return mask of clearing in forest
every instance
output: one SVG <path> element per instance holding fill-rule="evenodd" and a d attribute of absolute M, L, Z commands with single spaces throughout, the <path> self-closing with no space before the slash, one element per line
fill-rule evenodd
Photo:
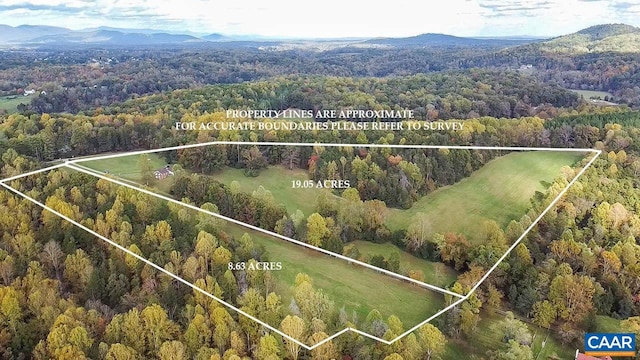
<path fill-rule="evenodd" d="M 511 220 L 518 220 L 526 214 L 531 204 L 530 199 L 538 192 L 545 192 L 551 183 L 562 174 L 563 166 L 573 166 L 584 158 L 584 153 L 552 151 L 529 151 L 527 152 L 513 152 L 492 160 L 469 176 L 452 185 L 440 188 L 417 200 L 410 209 L 391 209 L 386 221 L 391 230 L 405 229 L 416 220 L 416 215 L 421 214 L 428 219 L 432 232 L 444 233 L 453 232 L 464 234 L 471 241 L 478 240 L 479 229 L 486 220 L 496 221 L 504 230 Z"/>
<path fill-rule="evenodd" d="M 504 199 L 523 189 L 534 192 L 540 190 L 540 185 L 556 178 L 536 178 L 535 185 L 523 183 L 531 177 L 521 173 L 537 165 L 539 170 L 545 164 L 555 166 L 572 164 L 589 153 L 595 153 L 588 162 L 585 158 L 571 178 L 566 178 L 567 186 L 553 193 L 554 198 L 525 231 L 470 290 L 467 294 L 456 294 L 446 289 L 396 273 L 274 233 L 166 196 L 145 186 L 83 166 L 92 161 L 118 158 L 132 155 L 137 156 L 187 148 L 229 144 L 264 146 L 276 145 L 276 143 L 212 142 L 122 154 L 107 155 L 93 159 L 76 159 L 57 166 L 83 172 L 133 190 L 159 201 L 170 203 L 170 208 L 183 207 L 195 216 L 205 214 L 225 221 L 224 232 L 236 239 L 247 232 L 254 243 L 262 246 L 269 261 L 282 263 L 282 270 L 272 271 L 280 297 L 285 300 L 292 297 L 296 290 L 290 284 L 296 281 L 297 274 L 304 273 L 310 277 L 316 290 L 325 294 L 335 307 L 344 309 L 347 316 L 351 310 L 357 320 L 374 308 L 384 316 L 397 315 L 409 330 L 393 339 L 384 339 L 370 325 L 349 323 L 348 328 L 335 330 L 328 340 L 346 331 L 353 331 L 385 343 L 392 343 L 468 298 L 536 223 L 558 200 L 601 152 L 587 149 L 537 149 L 427 146 L 415 145 L 363 145 L 367 147 L 406 148 L 419 149 L 423 148 L 476 149 L 497 151 L 528 152 L 509 154 L 514 159 L 507 168 L 512 168 L 513 183 L 506 185 L 498 179 L 507 178 L 509 174 L 498 175 L 496 168 L 488 168 L 493 177 L 476 175 L 475 193 L 491 193 L 485 186 L 505 191 Z M 281 332 L 276 326 L 243 311 L 233 304 L 234 299 L 220 299 L 209 293 L 208 295 L 221 303 L 309 349 L 322 343 L 310 345 Z M 22 193 L 17 193 L 49 211 L 117 247 L 118 244 L 51 209 Z M 155 268 L 200 292 L 205 292 L 190 282 L 167 270 L 165 264 L 153 264 Z M 518 155 L 527 157 L 536 150 L 547 156 L 547 161 L 532 157 L 529 162 L 516 159 Z M 463 192 L 448 196 L 452 199 L 462 197 L 470 198 L 470 192 Z M 354 144 L 319 144 L 326 147 L 343 146 L 363 146 Z M 293 144 L 277 143 L 281 146 L 313 146 L 318 144 Z M 148 258 L 135 254 L 129 253 L 140 260 L 152 264 Z M 3 187 L 15 192 L 4 180 L 0 183 Z M 497 209 L 500 205 L 494 199 L 490 205 Z M 558 167 L 551 172 L 560 175 Z M 459 214 L 447 220 L 462 218 Z M 468 203 L 463 201 L 461 207 L 466 207 Z M 502 204 L 502 208 L 513 206 Z M 520 162 L 525 162 L 520 166 L 515 166 Z M 364 247 L 363 252 L 371 251 Z M 410 261 L 403 255 L 405 262 Z"/>

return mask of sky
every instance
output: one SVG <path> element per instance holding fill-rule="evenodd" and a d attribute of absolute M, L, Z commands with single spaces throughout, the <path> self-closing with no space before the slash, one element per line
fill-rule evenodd
<path fill-rule="evenodd" d="M 316 2 L 300 0 L 177 0 L 0 0 L 0 24 L 15 26 L 26 24 L 33 25 L 50 25 L 78 29 L 106 26 L 115 27 L 160 29 L 168 32 L 217 33 L 228 35 L 260 35 L 270 37 L 311 38 L 362 37 L 399 37 L 430 33 L 442 33 L 460 36 L 511 36 L 524 35 L 546 37 L 568 34 L 593 25 L 611 23 L 623 23 L 640 27 L 640 0 L 390 0 L 374 5 L 375 0 L 365 1 L 326 0 Z"/>

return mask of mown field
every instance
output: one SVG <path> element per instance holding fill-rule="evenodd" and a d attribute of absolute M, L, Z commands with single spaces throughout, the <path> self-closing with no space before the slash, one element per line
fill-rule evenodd
<path fill-rule="evenodd" d="M 391 229 L 405 229 L 414 221 L 417 214 L 421 213 L 426 215 L 433 232 L 443 233 L 448 232 L 463 233 L 469 240 L 474 240 L 485 221 L 494 220 L 504 228 L 513 219 L 519 219 L 527 212 L 531 199 L 536 191 L 544 191 L 549 183 L 560 175 L 562 166 L 572 165 L 583 158 L 583 154 L 572 152 L 558 152 L 535 151 L 531 152 L 515 152 L 493 160 L 467 178 L 453 185 L 440 188 L 415 202 L 410 209 L 391 209 L 385 223 Z"/>
<path fill-rule="evenodd" d="M 621 320 L 615 319 L 611 317 L 601 315 L 597 315 L 595 322 L 595 332 L 606 332 L 613 333 L 622 332 L 621 325 L 620 326 Z"/>
<path fill-rule="evenodd" d="M 355 311 L 361 323 L 372 309 L 376 309 L 386 318 L 391 315 L 399 316 L 406 329 L 415 325 L 444 307 L 444 297 L 438 293 L 391 277 L 328 255 L 229 223 L 226 227 L 226 232 L 235 237 L 241 237 L 245 232 L 249 233 L 255 244 L 263 245 L 267 251 L 269 260 L 282 262 L 283 270 L 273 272 L 278 281 L 278 294 L 284 297 L 282 301 L 287 307 L 290 302 L 293 284 L 298 273 L 304 273 L 312 277 L 316 289 L 322 289 L 335 304 L 336 310 L 344 306 L 349 316 Z"/>
<path fill-rule="evenodd" d="M 237 181 L 240 186 L 240 190 L 247 193 L 251 193 L 257 189 L 260 185 L 272 193 L 276 201 L 283 204 L 289 214 L 296 212 L 298 209 L 302 211 L 306 218 L 316 210 L 316 204 L 318 196 L 327 189 L 307 188 L 292 188 L 292 181 L 297 180 L 308 180 L 308 174 L 305 170 L 299 169 L 290 170 L 282 166 L 273 166 L 260 171 L 258 176 L 254 177 L 245 176 L 243 169 L 238 169 L 228 168 L 211 176 L 222 183 L 229 185 L 232 181 Z"/>
<path fill-rule="evenodd" d="M 395 245 L 390 243 L 380 244 L 367 241 L 358 240 L 348 243 L 355 245 L 361 254 L 368 256 L 382 255 L 387 258 L 392 252 L 396 252 L 400 254 L 400 273 L 405 274 L 410 270 L 417 270 L 422 271 L 426 283 L 432 284 L 441 287 L 449 286 L 457 277 L 457 272 L 440 262 L 433 262 L 420 258 L 414 256 L 402 250 Z"/>
<path fill-rule="evenodd" d="M 415 220 L 415 216 L 421 213 L 428 218 L 433 232 L 454 232 L 461 233 L 473 240 L 486 220 L 494 220 L 504 227 L 513 219 L 519 219 L 529 208 L 530 200 L 536 191 L 545 191 L 546 185 L 560 175 L 562 166 L 572 165 L 583 158 L 583 154 L 568 152 L 531 151 L 533 152 L 515 152 L 493 160 L 470 176 L 452 185 L 440 188 L 415 202 L 410 209 L 390 209 L 385 224 L 392 230 L 405 229 Z M 300 209 L 306 217 L 315 211 L 318 196 L 326 189 L 316 189 L 292 188 L 292 180 L 308 180 L 308 174 L 302 169 L 289 170 L 281 166 L 275 166 L 261 170 L 257 177 L 247 177 L 242 169 L 228 168 L 211 176 L 217 180 L 229 186 L 234 180 L 239 184 L 241 191 L 251 193 L 261 186 L 272 193 L 276 201 L 283 204 L 290 214 Z M 139 155 L 118 158 L 90 161 L 82 164 L 98 171 L 105 171 L 128 180 L 139 182 L 142 178 L 138 163 Z M 152 170 L 161 168 L 166 164 L 163 158 L 155 154 L 149 154 Z M 165 192 L 170 188 L 171 178 L 149 184 Z"/>
<path fill-rule="evenodd" d="M 422 198 L 407 210 L 391 209 L 387 221 L 390 228 L 406 228 L 417 213 L 425 213 L 431 218 L 434 231 L 458 231 L 473 239 L 473 229 L 487 219 L 494 219 L 504 226 L 512 219 L 518 219 L 528 208 L 530 199 L 536 191 L 544 191 L 549 182 L 558 176 L 562 166 L 572 165 L 583 158 L 583 154 L 563 152 L 524 152 L 510 154 L 494 160 L 467 178 L 454 185 L 442 188 Z M 270 260 L 283 262 L 283 270 L 275 272 L 277 281 L 277 293 L 282 296 L 283 304 L 288 305 L 292 296 L 292 288 L 297 273 L 306 273 L 313 279 L 315 288 L 323 290 L 339 309 L 344 306 L 350 316 L 354 311 L 362 322 L 371 310 L 376 309 L 385 317 L 396 314 L 407 329 L 444 307 L 444 300 L 442 295 L 364 268 L 234 224 L 226 224 L 226 230 L 231 236 L 240 237 L 247 231 L 255 243 L 264 246 Z M 307 215 L 315 211 L 316 199 L 322 189 L 291 189 L 291 179 L 306 180 L 308 175 L 302 170 L 290 170 L 280 167 L 272 167 L 262 171 L 258 177 L 246 177 L 241 169 L 228 169 L 215 175 L 216 179 L 227 184 L 237 181 L 242 191 L 250 193 L 261 185 L 271 192 L 276 200 L 284 204 L 289 212 L 299 209 Z M 470 355 L 485 356 L 488 350 L 500 349 L 504 345 L 499 324 L 502 317 L 483 314 L 475 335 L 464 341 L 449 340 L 444 358 L 464 358 Z M 354 241 L 360 252 L 372 256 L 377 254 L 386 255 L 398 250 L 401 257 L 401 272 L 413 269 L 423 271 L 426 282 L 444 287 L 456 278 L 456 272 L 442 264 L 414 257 L 391 244 L 379 244 L 363 241 Z M 531 325 L 530 329 L 535 335 L 533 346 L 534 355 L 541 359 L 554 358 L 563 359 L 573 355 L 573 350 L 562 346 L 543 329 Z M 107 171 L 128 180 L 139 181 L 138 156 L 87 162 L 83 164 L 98 171 Z M 608 318 L 598 319 L 598 327 L 604 330 L 613 330 L 615 324 Z M 154 169 L 164 167 L 165 161 L 153 153 L 150 158 Z"/>
<path fill-rule="evenodd" d="M 503 341 L 504 333 L 501 327 L 501 323 L 504 319 L 504 315 L 497 314 L 491 316 L 482 311 L 481 318 L 473 335 L 466 340 L 460 340 L 450 339 L 447 345 L 445 355 L 441 358 L 448 359 L 468 359 L 472 358 L 481 359 L 488 359 L 487 354 L 488 351 L 494 351 L 506 348 L 507 344 Z M 527 324 L 530 332 L 533 336 L 532 351 L 535 359 L 544 360 L 548 360 L 552 359 L 557 360 L 574 359 L 575 355 L 575 350 L 568 346 L 564 346 L 550 334 L 548 330 L 531 324 Z M 475 357 L 469 355 L 474 353 Z"/>
<path fill-rule="evenodd" d="M 14 96 L 8 96 L 0 97 L 0 110 L 6 110 L 6 112 L 10 114 L 17 111 L 17 106 L 21 103 L 26 105 L 30 103 L 31 99 L 30 97 L 26 97 L 22 95 L 18 95 Z"/>
<path fill-rule="evenodd" d="M 584 99 L 597 98 L 604 100 L 605 96 L 608 96 L 610 99 L 614 95 L 608 92 L 601 91 L 583 90 L 579 90 L 569 89 L 569 90 L 578 94 L 584 97 Z"/>
<path fill-rule="evenodd" d="M 439 293 L 404 282 L 334 257 L 329 256 L 228 222 L 224 230 L 231 235 L 240 238 L 245 232 L 249 233 L 255 243 L 264 246 L 271 261 L 281 261 L 284 269 L 275 273 L 278 283 L 277 293 L 283 297 L 283 304 L 289 305 L 292 295 L 292 289 L 297 273 L 306 273 L 313 279 L 315 287 L 323 290 L 339 309 L 344 306 L 350 317 L 355 310 L 360 322 L 364 320 L 371 310 L 376 309 L 386 318 L 391 315 L 397 315 L 407 328 L 414 325 L 427 318 L 443 307 L 444 299 Z M 102 172 L 106 171 L 124 179 L 137 182 L 141 181 L 141 174 L 138 168 L 138 156 L 129 156 L 120 158 L 99 160 L 81 163 L 87 167 Z M 277 180 L 270 183 L 261 183 L 276 195 L 279 191 L 285 194 L 290 182 L 282 187 Z M 154 169 L 161 168 L 166 164 L 163 158 L 151 153 L 149 157 Z M 266 178 L 276 178 L 276 174 L 281 174 L 277 179 L 282 179 L 281 171 L 277 169 L 269 169 L 260 174 Z M 257 185 L 253 189 L 249 182 L 242 182 L 241 186 L 244 191 L 254 191 Z M 241 171 L 233 172 L 238 178 L 255 179 L 244 177 Z M 303 180 L 304 172 L 296 171 L 297 176 Z M 428 266 L 425 260 L 422 266 L 426 270 Z M 449 280 L 450 274 L 446 273 Z"/>
<path fill-rule="evenodd" d="M 422 212 L 427 216 L 434 232 L 456 232 L 464 234 L 472 240 L 486 220 L 494 220 L 504 227 L 513 219 L 518 219 L 525 214 L 536 191 L 544 191 L 547 185 L 560 175 L 562 166 L 572 165 L 583 158 L 583 154 L 568 152 L 533 151 L 512 153 L 493 160 L 470 176 L 453 185 L 440 188 L 415 202 L 411 209 L 390 209 L 385 223 L 391 230 L 406 229 L 414 220 L 415 215 Z M 261 185 L 272 193 L 277 202 L 282 203 L 290 213 L 300 209 L 307 216 L 315 211 L 317 197 L 324 189 L 291 189 L 291 180 L 304 180 L 308 178 L 304 170 L 290 170 L 277 166 L 261 171 L 258 177 L 247 177 L 241 169 L 226 169 L 212 176 L 227 185 L 236 180 L 242 191 L 251 193 Z"/>
<path fill-rule="evenodd" d="M 138 183 L 142 183 L 142 172 L 139 165 L 140 155 L 133 155 L 114 158 L 86 161 L 79 164 L 102 173 L 107 172 L 115 176 Z M 163 168 L 167 165 L 166 160 L 157 154 L 146 154 L 149 164 L 152 171 Z M 168 192 L 172 184 L 172 177 L 161 180 L 153 179 L 149 185 L 163 192 Z"/>

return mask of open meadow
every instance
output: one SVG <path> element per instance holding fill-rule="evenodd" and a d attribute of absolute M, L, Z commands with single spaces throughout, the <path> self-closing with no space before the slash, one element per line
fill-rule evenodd
<path fill-rule="evenodd" d="M 416 201 L 410 209 L 391 209 L 385 223 L 391 230 L 406 229 L 420 212 L 425 214 L 430 224 L 432 231 L 442 233 L 451 232 L 462 233 L 471 241 L 477 236 L 484 222 L 492 219 L 505 228 L 510 221 L 520 219 L 528 210 L 530 202 L 536 191 L 544 192 L 547 185 L 560 175 L 562 166 L 570 166 L 583 158 L 583 154 L 567 152 L 533 151 L 531 152 L 514 152 L 491 161 L 468 177 L 455 184 L 440 188 Z"/>
<path fill-rule="evenodd" d="M 457 272 L 450 267 L 440 262 L 433 262 L 414 256 L 390 243 L 379 244 L 368 241 L 357 240 L 349 243 L 355 245 L 359 252 L 366 256 L 371 256 L 380 255 L 387 257 L 393 252 L 397 252 L 400 256 L 400 273 L 405 274 L 412 270 L 417 270 L 423 273 L 425 282 L 441 287 L 445 287 L 453 283 L 457 277 Z"/>
<path fill-rule="evenodd" d="M 292 181 L 297 180 L 303 181 L 309 179 L 308 174 L 305 170 L 299 169 L 290 170 L 283 166 L 272 166 L 266 169 L 260 170 L 259 175 L 255 177 L 249 177 L 244 175 L 244 170 L 240 169 L 228 168 L 223 171 L 217 173 L 211 176 L 220 182 L 228 185 L 235 181 L 239 184 L 240 190 L 250 194 L 261 186 L 272 193 L 276 202 L 282 203 L 290 214 L 300 210 L 304 213 L 306 218 L 316 210 L 316 204 L 318 196 L 323 192 L 330 190 L 313 188 L 292 188 Z"/>
<path fill-rule="evenodd" d="M 30 103 L 31 99 L 30 97 L 26 97 L 22 95 L 13 95 L 11 96 L 6 96 L 0 97 L 0 110 L 5 110 L 9 114 L 17 112 L 17 106 L 22 103 L 26 105 Z"/>
<path fill-rule="evenodd" d="M 266 249 L 269 260 L 282 263 L 282 270 L 273 272 L 278 282 L 278 294 L 282 296 L 282 303 L 288 306 L 297 273 L 304 273 L 310 276 L 316 289 L 322 289 L 335 304 L 337 310 L 344 306 L 350 318 L 354 311 L 362 323 L 371 310 L 377 309 L 385 319 L 391 315 L 397 315 L 406 328 L 416 325 L 444 307 L 444 296 L 434 291 L 423 288 L 348 262 L 292 243 L 250 230 L 237 225 L 228 223 L 225 231 L 231 235 L 240 238 L 246 231 L 255 243 L 261 245 Z"/>
<path fill-rule="evenodd" d="M 587 100 L 593 98 L 604 100 L 606 96 L 607 97 L 611 98 L 614 96 L 611 93 L 602 91 L 584 90 L 578 90 L 570 89 L 570 91 L 574 92 L 581 96 L 583 96 L 585 100 Z"/>
<path fill-rule="evenodd" d="M 122 157 L 94 160 L 81 163 L 81 165 L 101 173 L 108 173 L 114 176 L 137 183 L 142 183 L 142 172 L 139 163 L 140 159 L 140 155 L 132 155 Z M 164 168 L 167 164 L 165 159 L 157 154 L 151 154 L 144 155 L 148 158 L 149 168 L 153 171 Z M 173 183 L 171 177 L 162 180 L 152 179 L 148 185 L 151 186 L 164 193 L 168 193 Z"/>

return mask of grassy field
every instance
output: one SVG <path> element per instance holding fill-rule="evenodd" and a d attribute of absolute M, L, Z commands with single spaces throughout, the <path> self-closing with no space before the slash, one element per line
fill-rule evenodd
<path fill-rule="evenodd" d="M 0 97 L 0 110 L 6 110 L 9 114 L 13 113 L 17 111 L 17 106 L 21 103 L 28 105 L 31 101 L 31 97 L 26 97 L 22 95 L 18 95 L 16 96 L 8 96 Z"/>
<path fill-rule="evenodd" d="M 376 272 L 318 252 L 232 224 L 226 224 L 226 232 L 236 237 L 241 237 L 246 231 L 250 234 L 255 244 L 263 245 L 267 251 L 269 260 L 282 262 L 283 269 L 274 273 L 278 280 L 278 294 L 282 296 L 283 304 L 288 307 L 292 295 L 291 288 L 298 273 L 305 273 L 311 277 L 317 289 L 322 289 L 335 304 L 337 310 L 344 305 L 350 317 L 354 310 L 362 323 L 371 310 L 376 309 L 386 318 L 392 314 L 398 316 L 406 328 L 415 325 L 444 307 L 444 297 L 437 293 L 390 277 Z"/>
<path fill-rule="evenodd" d="M 442 232 L 453 231 L 463 233 L 471 239 L 485 220 L 492 219 L 505 227 L 511 219 L 519 219 L 528 209 L 530 199 L 537 191 L 545 191 L 544 183 L 549 183 L 560 174 L 561 166 L 571 165 L 583 158 L 581 153 L 535 151 L 512 153 L 494 160 L 470 176 L 453 185 L 441 188 L 420 199 L 409 209 L 390 209 L 386 224 L 392 230 L 407 228 L 417 213 L 425 213 L 431 220 L 433 231 Z M 241 169 L 227 169 L 214 175 L 214 178 L 228 185 L 233 181 L 237 181 L 242 191 L 251 193 L 261 185 L 272 193 L 275 199 L 286 207 L 289 214 L 299 209 L 307 216 L 315 211 L 317 197 L 324 189 L 292 189 L 291 180 L 308 180 L 307 172 L 300 170 L 289 170 L 283 167 L 275 166 L 261 171 L 259 177 L 246 177 Z"/>
<path fill-rule="evenodd" d="M 84 162 L 80 164 L 102 173 L 107 172 L 120 178 L 139 183 L 142 181 L 142 174 L 138 164 L 141 155 L 134 155 L 115 158 L 103 159 Z M 163 192 L 168 192 L 172 184 L 172 177 L 161 180 L 153 179 L 149 185 Z M 155 171 L 166 166 L 165 159 L 156 154 L 147 154 L 150 164 L 150 168 Z"/>
<path fill-rule="evenodd" d="M 597 315 L 595 323 L 596 323 L 596 332 L 605 332 L 616 333 L 623 332 L 620 326 L 621 320 L 615 319 L 611 317 L 601 315 Z"/>
<path fill-rule="evenodd" d="M 545 191 L 545 185 L 561 174 L 561 166 L 571 165 L 583 158 L 582 153 L 535 151 L 532 152 L 515 152 L 493 160 L 467 178 L 463 179 L 454 185 L 443 187 L 421 198 L 409 209 L 391 209 L 386 221 L 390 229 L 406 229 L 417 213 L 424 213 L 429 219 L 433 232 L 455 232 L 463 234 L 472 240 L 478 233 L 477 229 L 487 220 L 494 220 L 504 227 L 513 219 L 519 219 L 529 208 L 530 200 L 536 191 Z"/>
<path fill-rule="evenodd" d="M 377 255 L 382 255 L 387 257 L 394 251 L 400 253 L 400 273 L 406 273 L 410 270 L 421 270 L 425 276 L 425 282 L 438 286 L 443 287 L 450 285 L 457 277 L 457 273 L 451 268 L 439 262 L 431 262 L 414 256 L 402 250 L 396 246 L 390 243 L 381 244 L 358 240 L 350 243 L 356 245 L 357 249 L 364 255 L 372 256 Z"/>
<path fill-rule="evenodd" d="M 577 94 L 582 96 L 587 100 L 593 97 L 595 98 L 599 98 L 603 101 L 606 95 L 610 98 L 614 95 L 608 92 L 600 91 L 583 90 L 579 90 L 569 89 L 571 91 L 577 93 Z"/>
<path fill-rule="evenodd" d="M 444 297 L 438 293 L 347 262 L 347 261 L 329 256 L 228 222 L 224 230 L 229 234 L 239 239 L 245 232 L 249 233 L 256 244 L 265 246 L 270 261 L 282 261 L 283 269 L 274 273 L 278 282 L 277 294 L 281 295 L 285 308 L 289 305 L 292 295 L 292 289 L 297 273 L 306 273 L 313 279 L 315 288 L 323 290 L 339 309 L 344 306 L 350 317 L 354 311 L 362 322 L 371 310 L 376 309 L 386 318 L 391 315 L 397 315 L 407 328 L 420 322 L 444 307 Z M 141 180 L 140 171 L 137 170 L 139 156 L 129 156 L 120 158 L 89 161 L 82 164 L 87 167 L 102 172 L 106 171 L 124 179 L 136 182 Z M 149 157 L 154 169 L 165 166 L 165 160 L 151 153 Z M 261 174 L 267 180 L 282 170 L 273 169 L 274 173 L 266 171 Z M 287 186 L 272 186 L 269 190 L 287 192 Z M 303 176 L 304 172 L 294 172 L 299 176 Z M 276 181 L 267 185 L 279 185 Z M 247 182 L 241 186 L 250 186 Z M 256 178 L 245 178 L 249 180 Z"/>
<path fill-rule="evenodd" d="M 493 351 L 506 348 L 506 343 L 503 342 L 504 333 L 501 329 L 501 322 L 505 317 L 501 315 L 490 316 L 483 312 L 475 333 L 468 340 L 455 340 L 449 339 L 443 359 L 471 359 L 470 353 L 476 355 L 476 358 L 487 358 L 487 351 L 491 350 Z M 548 330 L 534 325 L 528 324 L 529 329 L 533 337 L 532 351 L 535 359 L 545 360 L 550 359 L 573 359 L 575 355 L 575 349 L 563 345 L 550 335 L 547 337 Z"/>
<path fill-rule="evenodd" d="M 237 169 L 229 168 L 211 176 L 215 179 L 229 186 L 233 180 L 239 183 L 241 191 L 251 194 L 254 191 L 261 185 L 272 193 L 277 202 L 282 203 L 286 208 L 289 214 L 296 212 L 298 209 L 302 211 L 306 217 L 315 212 L 317 196 L 327 189 L 307 188 L 292 188 L 292 180 L 299 180 L 303 181 L 309 179 L 308 173 L 301 169 L 290 170 L 282 166 L 275 166 L 261 170 L 257 177 L 248 177 L 244 175 L 243 169 Z"/>

